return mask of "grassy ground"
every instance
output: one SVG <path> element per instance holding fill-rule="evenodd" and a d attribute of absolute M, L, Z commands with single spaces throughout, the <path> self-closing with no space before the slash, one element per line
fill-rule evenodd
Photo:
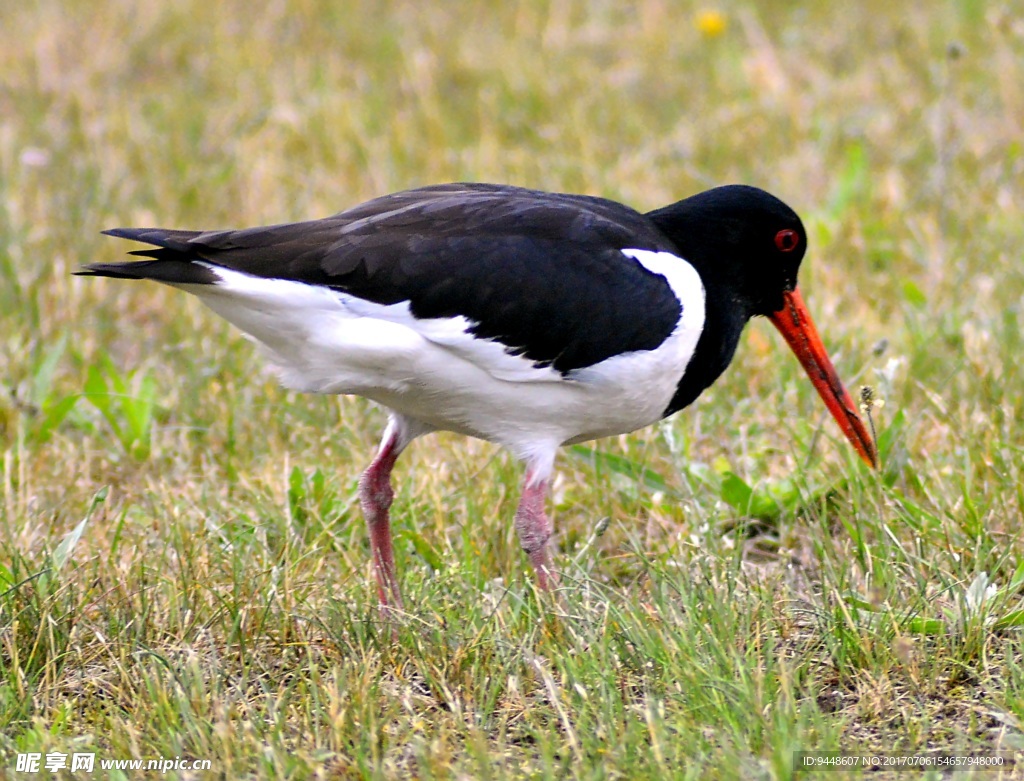
<path fill-rule="evenodd" d="M 87 751 L 101 758 L 209 758 L 213 770 L 181 777 L 552 778 L 788 778 L 798 749 L 890 752 L 1024 750 L 1024 614 L 1022 329 L 1024 325 L 1024 23 L 1009 3 L 765 3 L 722 6 L 724 30 L 698 6 L 662 2 L 276 3 L 36 2 L 6 6 L 0 34 L 0 770 L 17 778 L 16 754 Z M 876 476 L 859 464 L 780 340 L 763 321 L 749 327 L 733 369 L 689 410 L 647 431 L 565 451 L 552 504 L 566 580 L 560 605 L 538 599 L 511 527 L 521 469 L 495 447 L 442 434 L 417 443 L 400 463 L 395 522 L 408 613 L 393 636 L 377 617 L 355 484 L 383 424 L 383 414 L 360 400 L 302 397 L 275 388 L 243 338 L 185 296 L 167 288 L 70 277 L 81 262 L 119 259 L 127 246 L 97 233 L 118 224 L 216 228 L 315 217 L 403 187 L 465 178 L 592 193 L 651 209 L 714 184 L 739 181 L 770 188 L 802 213 L 813 239 L 800 282 L 847 384 L 870 383 L 886 403 L 874 412 L 886 468 Z"/>

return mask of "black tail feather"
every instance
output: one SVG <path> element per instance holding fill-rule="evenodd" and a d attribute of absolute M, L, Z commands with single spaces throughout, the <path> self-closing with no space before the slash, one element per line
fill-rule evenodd
<path fill-rule="evenodd" d="M 84 276 L 100 276 L 124 279 L 147 279 L 170 284 L 215 284 L 219 279 L 209 268 L 186 260 L 151 260 L 145 261 L 118 263 L 103 263 L 87 264 L 73 273 Z"/>
<path fill-rule="evenodd" d="M 191 248 L 189 243 L 191 239 L 201 235 L 201 231 L 149 228 L 115 228 L 101 232 L 106 235 L 132 240 L 182 252 L 190 252 Z"/>
<path fill-rule="evenodd" d="M 145 257 L 150 260 L 133 262 L 88 264 L 73 273 L 84 276 L 101 276 L 125 279 L 148 279 L 171 284 L 214 284 L 219 278 L 208 268 L 192 261 L 201 259 L 188 241 L 201 233 L 197 231 L 173 230 L 146 228 L 117 228 L 103 231 L 104 234 L 151 244 L 153 248 L 131 251 L 130 255 Z"/>

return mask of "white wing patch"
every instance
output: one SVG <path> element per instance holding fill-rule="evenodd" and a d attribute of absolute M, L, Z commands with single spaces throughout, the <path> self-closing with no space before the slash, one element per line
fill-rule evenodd
<path fill-rule="evenodd" d="M 634 259 L 651 272 L 665 278 L 683 308 L 681 327 L 701 330 L 703 326 L 705 301 L 705 293 L 702 281 L 696 270 L 685 260 L 669 252 L 634 249 L 623 249 L 622 254 Z"/>

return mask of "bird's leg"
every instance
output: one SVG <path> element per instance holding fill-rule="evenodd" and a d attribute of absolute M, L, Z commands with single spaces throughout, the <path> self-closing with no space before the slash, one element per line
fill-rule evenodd
<path fill-rule="evenodd" d="M 535 569 L 539 588 L 545 592 L 557 585 L 558 577 L 551 560 L 548 542 L 553 530 L 551 522 L 544 510 L 544 506 L 548 485 L 547 469 L 540 473 L 528 468 L 521 498 L 515 516 L 515 526 L 522 547 L 529 557 L 532 564 Z"/>
<path fill-rule="evenodd" d="M 389 423 L 375 458 L 362 475 L 359 484 L 360 501 L 369 530 L 374 572 L 377 582 L 380 603 L 382 608 L 394 607 L 401 610 L 402 602 L 395 564 L 390 527 L 389 510 L 395 495 L 391 484 L 391 473 L 397 458 L 407 443 L 403 435 L 402 426 L 393 418 Z"/>

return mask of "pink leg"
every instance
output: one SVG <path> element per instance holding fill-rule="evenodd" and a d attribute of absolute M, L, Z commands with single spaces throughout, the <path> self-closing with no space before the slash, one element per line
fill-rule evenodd
<path fill-rule="evenodd" d="M 390 480 L 393 467 L 398 456 L 406 444 L 403 440 L 401 426 L 392 421 L 389 425 L 376 456 L 360 478 L 359 487 L 361 504 L 369 529 L 374 572 L 377 581 L 380 604 L 385 609 L 391 606 L 402 609 L 402 602 L 394 559 L 389 518 L 389 511 L 394 495 Z"/>
<path fill-rule="evenodd" d="M 535 569 L 539 588 L 545 592 L 557 585 L 558 577 L 552 563 L 548 543 L 553 531 L 552 525 L 544 510 L 544 505 L 548 483 L 546 478 L 536 479 L 533 471 L 528 469 L 522 496 L 515 515 L 515 526 L 523 549 L 528 555 Z"/>

